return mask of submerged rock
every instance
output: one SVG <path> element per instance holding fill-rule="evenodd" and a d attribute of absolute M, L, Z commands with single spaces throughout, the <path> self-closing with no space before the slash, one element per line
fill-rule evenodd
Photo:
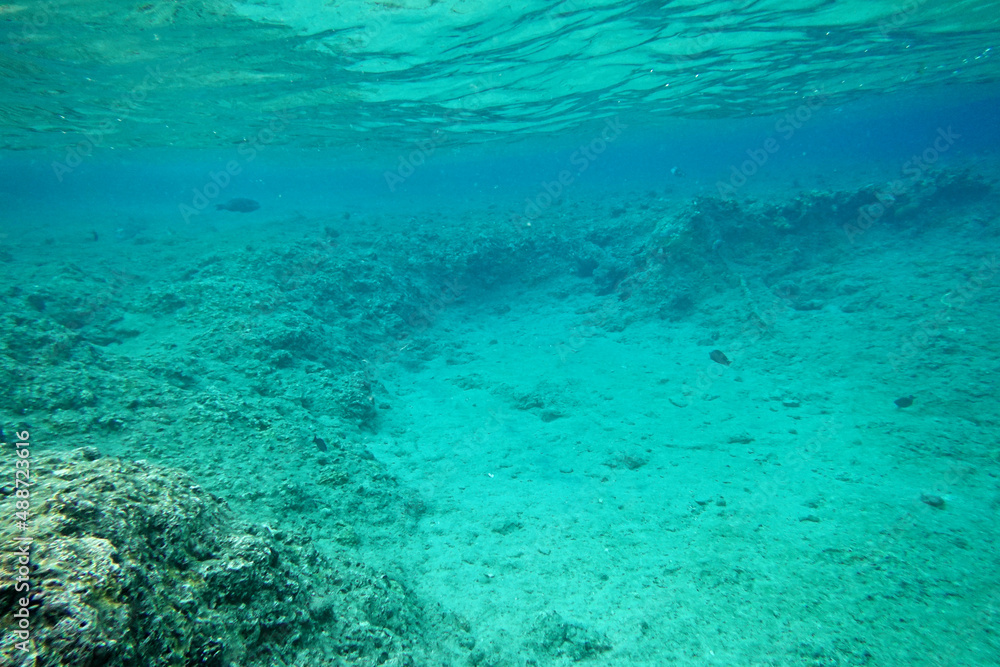
<path fill-rule="evenodd" d="M 614 648 L 606 637 L 579 624 L 566 621 L 557 612 L 549 612 L 538 619 L 530 633 L 535 650 L 549 661 L 564 659 L 574 662 L 579 662 L 593 658 Z"/>
<path fill-rule="evenodd" d="M 202 490 L 182 471 L 106 458 L 91 448 L 32 460 L 31 515 L 28 531 L 19 531 L 11 520 L 0 527 L 0 540 L 15 545 L 14 537 L 31 536 L 29 592 L 18 591 L 9 575 L 0 580 L 0 664 L 13 666 L 236 665 L 244 666 L 330 664 L 375 665 L 428 664 L 421 627 L 422 613 L 402 585 L 354 560 L 342 562 L 322 557 L 303 540 L 263 527 L 238 523 L 222 500 Z M 27 652 L 16 646 L 18 598 L 30 595 L 30 639 Z M 0 489 L 0 510 L 14 517 L 16 497 L 11 484 Z"/>

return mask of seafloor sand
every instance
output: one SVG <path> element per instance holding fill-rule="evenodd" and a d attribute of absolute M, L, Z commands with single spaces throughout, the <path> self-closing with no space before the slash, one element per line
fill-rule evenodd
<path fill-rule="evenodd" d="M 319 549 L 356 558 L 401 580 L 444 625 L 467 630 L 456 659 L 479 665 L 910 665 L 998 665 L 1000 425 L 997 400 L 1000 294 L 996 193 L 940 187 L 898 218 L 883 220 L 849 244 L 836 220 L 815 219 L 797 228 L 759 231 L 736 209 L 658 255 L 652 242 L 665 221 L 699 208 L 697 203 L 664 204 L 649 194 L 568 204 L 526 227 L 498 211 L 394 219 L 365 216 L 219 218 L 216 227 L 172 229 L 154 219 L 124 231 L 117 222 L 42 221 L 33 231 L 5 238 L 6 330 L 4 417 L 8 423 L 27 422 L 47 449 L 93 444 L 106 453 L 184 467 L 245 518 L 310 536 Z M 711 361 L 713 348 L 727 353 L 731 366 Z M 900 410 L 892 401 L 912 393 L 914 405 Z"/>

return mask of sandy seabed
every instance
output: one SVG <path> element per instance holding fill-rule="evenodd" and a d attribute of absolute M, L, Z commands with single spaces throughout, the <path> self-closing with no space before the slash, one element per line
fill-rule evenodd
<path fill-rule="evenodd" d="M 6 239 L 6 422 L 29 424 L 49 448 L 95 445 L 107 454 L 182 467 L 247 519 L 308 535 L 319 550 L 358 558 L 402 581 L 429 611 L 466 632 L 445 659 L 484 665 L 1000 665 L 998 555 L 1000 444 L 997 393 L 1000 341 L 1000 228 L 994 194 L 972 197 L 960 191 L 949 199 L 930 195 L 904 217 L 887 216 L 849 243 L 838 221 L 815 219 L 796 228 L 766 229 L 740 206 L 690 234 L 673 224 L 705 202 L 666 204 L 654 192 L 565 204 L 531 224 L 495 211 L 429 214 L 405 220 L 375 215 L 230 216 L 196 229 L 112 216 L 85 227 L 51 219 Z M 710 359 L 713 349 L 725 353 L 728 365 Z"/>

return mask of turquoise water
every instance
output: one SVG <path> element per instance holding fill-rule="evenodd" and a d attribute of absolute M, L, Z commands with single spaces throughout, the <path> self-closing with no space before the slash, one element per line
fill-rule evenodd
<path fill-rule="evenodd" d="M 997 18 L 992 2 L 483 2 L 476 0 L 161 2 L 54 1 L 0 4 L 0 231 L 3 496 L 0 665 L 538 665 L 999 666 L 1000 310 Z"/>

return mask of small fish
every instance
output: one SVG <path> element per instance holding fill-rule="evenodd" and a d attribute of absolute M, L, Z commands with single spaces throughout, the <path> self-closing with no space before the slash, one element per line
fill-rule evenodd
<path fill-rule="evenodd" d="M 320 452 L 324 452 L 328 451 L 328 446 L 325 440 L 318 436 L 314 436 L 313 441 L 317 448 Z"/>
<path fill-rule="evenodd" d="M 245 213 L 254 211 L 260 208 L 260 203 L 252 199 L 242 198 L 234 198 L 222 204 L 216 204 L 216 210 L 225 210 L 235 212 L 241 212 Z"/>
<path fill-rule="evenodd" d="M 723 352 L 717 349 L 710 352 L 710 357 L 712 360 L 720 364 L 728 366 L 731 362 Z"/>
<path fill-rule="evenodd" d="M 894 401 L 895 405 L 899 408 L 906 408 L 912 405 L 914 401 L 914 395 L 899 398 Z"/>

